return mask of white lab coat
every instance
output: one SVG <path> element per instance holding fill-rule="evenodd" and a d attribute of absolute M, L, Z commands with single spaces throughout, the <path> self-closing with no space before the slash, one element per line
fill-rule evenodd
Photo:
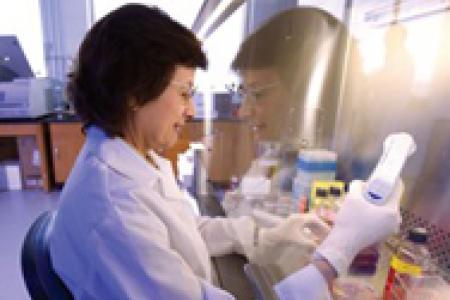
<path fill-rule="evenodd" d="M 212 285 L 212 269 L 209 257 L 233 252 L 246 253 L 252 245 L 254 222 L 249 218 L 232 219 L 220 218 L 196 217 L 177 185 L 169 162 L 153 153 L 153 157 L 159 169 L 155 168 L 144 159 L 131 147 L 120 138 L 109 139 L 99 128 L 92 127 L 88 129 L 86 142 L 64 187 L 50 237 L 50 252 L 53 265 L 76 299 L 234 299 L 232 295 Z M 299 272 L 295 273 L 278 284 L 276 290 L 281 299 L 318 299 L 319 295 L 328 293 L 324 279 L 312 265 Z"/>

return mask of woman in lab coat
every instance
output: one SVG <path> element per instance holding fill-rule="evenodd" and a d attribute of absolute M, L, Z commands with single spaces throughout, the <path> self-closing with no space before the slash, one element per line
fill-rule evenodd
<path fill-rule="evenodd" d="M 235 252 L 249 256 L 259 247 L 264 247 L 267 240 L 293 239 L 308 246 L 312 243 L 298 229 L 308 223 L 321 227 L 320 222 L 310 216 L 293 216 L 274 228 L 259 230 L 251 218 L 230 219 L 198 217 L 194 214 L 177 185 L 169 162 L 158 154 L 161 150 L 171 146 L 175 143 L 185 122 L 194 115 L 192 97 L 195 68 L 206 68 L 206 59 L 198 41 L 193 34 L 156 8 L 139 5 L 125 5 L 108 14 L 93 26 L 82 43 L 74 69 L 69 77 L 68 94 L 84 124 L 86 142 L 64 187 L 50 237 L 50 253 L 53 266 L 76 299 L 233 299 L 232 295 L 214 285 L 210 257 Z M 330 296 L 328 286 L 336 276 L 347 268 L 351 260 L 360 249 L 383 238 L 397 229 L 399 222 L 397 203 L 401 193 L 401 188 L 392 196 L 387 206 L 377 208 L 363 200 L 361 194 L 362 183 L 356 182 L 352 187 L 333 229 L 311 259 L 311 264 L 280 282 L 274 288 L 281 299 L 316 299 Z M 370 235 L 365 233 L 366 228 L 373 228 Z"/>

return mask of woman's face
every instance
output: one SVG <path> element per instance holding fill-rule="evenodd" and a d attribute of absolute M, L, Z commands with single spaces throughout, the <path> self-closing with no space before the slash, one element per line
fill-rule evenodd
<path fill-rule="evenodd" d="M 135 108 L 131 123 L 131 128 L 125 136 L 125 139 L 129 141 L 141 152 L 145 153 L 150 149 L 160 152 L 162 150 L 172 147 L 176 142 L 187 120 L 195 115 L 195 111 L 192 96 L 195 69 L 181 66 L 177 66 L 173 76 L 169 84 L 159 97 L 149 102 L 142 106 Z"/>
<path fill-rule="evenodd" d="M 286 102 L 287 91 L 283 87 L 277 74 L 272 69 L 263 69 L 259 70 L 245 70 L 241 73 L 243 81 L 243 91 L 244 97 L 242 100 L 242 105 L 239 110 L 239 116 L 249 121 L 257 139 L 262 140 L 276 140 L 280 139 L 283 130 L 287 130 L 284 126 L 287 113 Z"/>

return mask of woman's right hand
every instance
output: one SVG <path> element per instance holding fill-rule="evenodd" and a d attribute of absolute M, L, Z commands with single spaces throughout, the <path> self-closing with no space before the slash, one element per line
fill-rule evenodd
<path fill-rule="evenodd" d="M 402 181 L 398 180 L 394 190 L 384 205 L 376 205 L 366 200 L 364 196 L 365 182 L 356 180 L 351 183 L 349 192 L 345 197 L 344 201 L 336 217 L 335 223 L 330 233 L 318 248 L 317 253 L 328 261 L 336 270 L 340 274 L 345 272 L 358 252 L 371 245 L 386 239 L 389 235 L 398 231 L 401 222 L 401 218 L 399 209 L 400 201 L 404 189 Z"/>

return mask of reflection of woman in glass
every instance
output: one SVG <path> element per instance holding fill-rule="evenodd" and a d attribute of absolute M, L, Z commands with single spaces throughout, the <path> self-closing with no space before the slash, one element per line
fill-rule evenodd
<path fill-rule="evenodd" d="M 299 147 L 330 148 L 332 139 L 339 95 L 341 71 L 346 39 L 346 31 L 344 25 L 326 12 L 313 8 L 294 8 L 280 13 L 271 19 L 247 38 L 241 46 L 232 64 L 232 68 L 241 75 L 243 83 L 241 87 L 243 101 L 239 113 L 241 117 L 248 120 L 252 129 L 254 142 L 258 147 L 258 160 L 253 161 L 247 174 L 266 173 L 272 178 L 272 186 L 280 187 L 281 191 L 288 192 L 292 189 L 292 179 L 296 173 L 295 164 Z M 279 172 L 261 170 L 261 162 L 264 158 L 267 146 L 275 143 L 280 152 L 280 163 L 275 167 Z"/>
<path fill-rule="evenodd" d="M 328 146 L 332 135 L 340 84 L 340 66 L 346 34 L 344 27 L 339 21 L 325 12 L 312 8 L 295 8 L 281 13 L 270 20 L 250 36 L 242 45 L 232 65 L 232 69 L 239 72 L 243 80 L 242 90 L 245 97 L 240 112 L 241 116 L 249 119 L 258 139 L 293 143 L 297 143 L 304 138 L 310 146 Z"/>

